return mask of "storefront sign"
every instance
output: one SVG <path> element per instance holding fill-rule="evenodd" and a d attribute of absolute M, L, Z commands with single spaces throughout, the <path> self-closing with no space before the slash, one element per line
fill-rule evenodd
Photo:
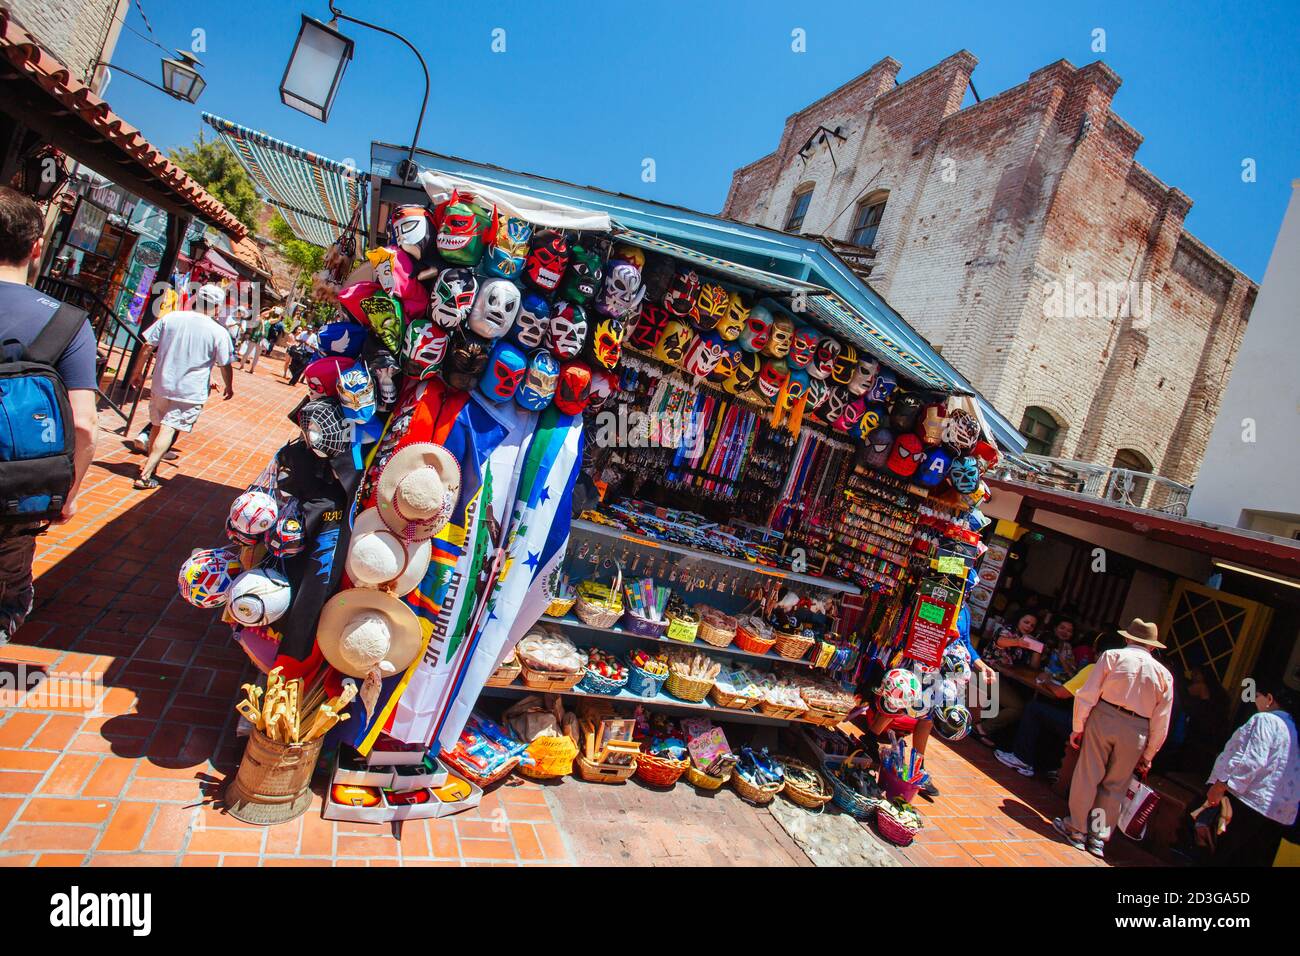
<path fill-rule="evenodd" d="M 919 587 L 916 599 L 916 605 L 904 652 L 906 657 L 923 664 L 937 667 L 941 662 L 943 651 L 948 641 L 948 633 L 952 628 L 962 590 L 940 581 L 926 581 Z"/>

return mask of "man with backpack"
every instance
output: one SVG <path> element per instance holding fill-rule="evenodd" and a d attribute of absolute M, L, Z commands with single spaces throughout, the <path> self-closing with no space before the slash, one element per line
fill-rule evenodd
<path fill-rule="evenodd" d="M 0 644 L 6 643 L 24 622 L 34 603 L 32 571 L 36 537 L 52 523 L 61 523 L 76 514 L 78 490 L 94 455 L 97 434 L 95 337 L 83 311 L 49 297 L 26 284 L 32 263 L 40 260 L 44 218 L 39 206 L 13 189 L 0 186 L 0 396 L 6 413 L 0 421 Z"/>

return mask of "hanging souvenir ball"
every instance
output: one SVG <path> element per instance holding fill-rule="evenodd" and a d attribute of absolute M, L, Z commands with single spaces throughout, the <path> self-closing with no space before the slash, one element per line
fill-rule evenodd
<path fill-rule="evenodd" d="M 964 454 L 972 449 L 980 437 L 981 431 L 980 425 L 974 416 L 962 409 L 955 409 L 949 413 L 945 426 L 943 442 L 958 452 Z"/>
<path fill-rule="evenodd" d="M 924 405 L 923 401 L 915 392 L 896 393 L 890 406 L 889 419 L 890 426 L 896 431 L 913 431 L 916 427 Z"/>
<path fill-rule="evenodd" d="M 305 546 L 304 530 L 300 518 L 293 516 L 280 517 L 273 529 L 269 533 L 267 539 L 268 551 L 275 556 L 285 558 L 301 553 Z"/>
<path fill-rule="evenodd" d="M 973 674 L 969 655 L 962 643 L 958 641 L 952 641 L 943 652 L 940 667 L 941 672 L 945 678 L 959 683 L 969 680 Z"/>
<path fill-rule="evenodd" d="M 234 543 L 244 547 L 252 547 L 258 544 L 261 540 L 260 536 L 256 536 L 248 534 L 237 529 L 228 517 L 226 524 L 226 534 L 228 539 Z"/>
<path fill-rule="evenodd" d="M 270 569 L 255 568 L 240 575 L 232 582 L 228 596 L 229 615 L 240 624 L 247 627 L 261 627 L 271 624 L 283 616 L 290 604 L 290 586 L 287 579 L 280 572 Z"/>
<path fill-rule="evenodd" d="M 508 279 L 516 279 L 522 270 L 532 234 L 532 224 L 522 219 L 503 215 L 494 210 L 494 216 L 488 231 L 487 254 L 483 261 L 483 271 L 493 276 Z"/>
<path fill-rule="evenodd" d="M 868 434 L 863 459 L 868 466 L 878 471 L 886 468 L 894 444 L 895 436 L 888 428 L 880 427 Z"/>
<path fill-rule="evenodd" d="M 315 455 L 324 458 L 333 458 L 349 448 L 351 430 L 346 421 L 338 402 L 330 399 L 319 399 L 305 403 L 298 413 L 297 420 L 305 442 Z"/>
<path fill-rule="evenodd" d="M 835 364 L 841 350 L 841 346 L 839 342 L 829 336 L 822 336 L 818 343 L 815 354 L 808 367 L 810 376 L 815 379 L 822 380 L 830 379 L 833 373 Z"/>
<path fill-rule="evenodd" d="M 916 482 L 927 488 L 934 488 L 939 486 L 947 475 L 952 463 L 952 456 L 943 447 L 935 447 L 928 452 L 924 466 L 920 469 Z"/>
<path fill-rule="evenodd" d="M 749 312 L 749 308 L 739 292 L 733 291 L 728 294 L 727 310 L 719 320 L 715 330 L 725 342 L 737 342 L 744 331 Z"/>
<path fill-rule="evenodd" d="M 740 356 L 731 375 L 722 383 L 724 391 L 733 395 L 740 395 L 748 391 L 753 385 L 761 368 L 762 362 L 761 356 L 753 352 L 743 351 Z"/>
<path fill-rule="evenodd" d="M 897 476 L 905 478 L 911 478 L 922 464 L 925 457 L 923 446 L 919 438 L 911 433 L 897 435 L 886 467 Z"/>
<path fill-rule="evenodd" d="M 352 367 L 343 372 L 339 379 L 338 396 L 344 417 L 350 421 L 364 424 L 372 418 L 376 408 L 373 382 L 365 363 L 359 362 Z"/>
<path fill-rule="evenodd" d="M 469 318 L 474 303 L 478 292 L 478 279 L 470 269 L 458 268 L 448 268 L 440 272 L 434 287 L 430 317 L 434 323 L 446 329 L 456 328 Z"/>
<path fill-rule="evenodd" d="M 588 335 L 588 320 L 583 307 L 561 300 L 553 306 L 549 329 L 549 348 L 561 360 L 576 358 L 582 350 Z"/>
<path fill-rule="evenodd" d="M 950 482 L 957 491 L 964 494 L 971 494 L 977 490 L 980 480 L 980 474 L 977 460 L 970 456 L 964 456 L 954 460 L 948 474 Z"/>
<path fill-rule="evenodd" d="M 523 276 L 528 284 L 541 291 L 548 294 L 555 291 L 563 276 L 569 262 L 569 245 L 563 234 L 555 230 L 544 230 L 535 234 L 530 251 L 525 260 Z"/>
<path fill-rule="evenodd" d="M 474 387 L 486 368 L 493 344 L 467 329 L 458 329 L 452 335 L 449 341 L 447 358 L 444 362 L 443 378 L 453 389 L 468 391 Z"/>
<path fill-rule="evenodd" d="M 687 373 L 698 378 L 708 377 L 714 370 L 722 358 L 725 344 L 716 333 L 711 332 L 698 336 L 688 349 L 682 359 L 681 366 Z"/>
<path fill-rule="evenodd" d="M 794 320 L 784 314 L 776 314 L 773 321 L 769 339 L 763 350 L 763 354 L 771 358 L 784 359 L 789 353 L 794 338 Z"/>
<path fill-rule="evenodd" d="M 762 352 L 769 342 L 774 321 L 773 315 L 770 309 L 761 303 L 750 308 L 745 323 L 745 327 L 739 338 L 742 348 L 750 352 Z"/>
<path fill-rule="evenodd" d="M 319 347 L 326 356 L 338 356 L 355 359 L 361 353 L 366 337 L 366 328 L 360 324 L 353 322 L 333 322 L 323 326 L 318 334 Z"/>
<path fill-rule="evenodd" d="M 505 402 L 514 397 L 527 371 L 528 361 L 524 353 L 513 343 L 503 341 L 496 344 L 491 354 L 485 371 L 478 384 L 479 391 L 490 400 L 496 402 Z"/>
<path fill-rule="evenodd" d="M 602 315 L 620 319 L 628 317 L 639 307 L 645 295 L 645 288 L 642 282 L 641 269 L 634 261 L 616 260 L 609 263 L 600 294 L 595 303 L 595 310 Z"/>
<path fill-rule="evenodd" d="M 554 401 L 559 411 L 569 415 L 581 414 L 588 404 L 592 379 L 591 369 L 580 361 L 568 361 L 561 365 Z"/>
<path fill-rule="evenodd" d="M 627 340 L 632 347 L 643 352 L 653 352 L 666 326 L 672 317 L 668 309 L 654 304 L 643 304 L 640 310 L 634 326 Z"/>
<path fill-rule="evenodd" d="M 571 248 L 569 263 L 558 293 L 569 301 L 582 305 L 589 303 L 601 288 L 604 277 L 604 269 L 599 254 L 576 244 Z"/>
<path fill-rule="evenodd" d="M 679 365 L 696 337 L 695 332 L 686 321 L 678 319 L 669 319 L 653 351 L 653 356 L 659 360 L 675 366 Z"/>
<path fill-rule="evenodd" d="M 943 739 L 950 742 L 956 742 L 966 737 L 970 731 L 971 717 L 968 708 L 959 703 L 952 703 L 935 709 L 933 714 L 934 730 Z"/>
<path fill-rule="evenodd" d="M 859 362 L 857 348 L 851 343 L 842 343 L 841 347 L 834 360 L 831 377 L 833 382 L 841 386 L 847 387 L 858 368 Z"/>
<path fill-rule="evenodd" d="M 670 314 L 679 318 L 695 321 L 696 311 L 696 301 L 698 297 L 701 283 L 698 275 L 694 270 L 687 268 L 678 268 L 670 282 L 663 298 L 663 305 Z"/>
<path fill-rule="evenodd" d="M 789 365 L 784 359 L 774 358 L 766 358 L 763 362 L 754 386 L 755 391 L 768 403 L 773 403 L 789 377 Z"/>
<path fill-rule="evenodd" d="M 403 351 L 403 368 L 407 374 L 418 380 L 433 378 L 441 367 L 446 357 L 450 337 L 446 328 L 427 319 L 408 323 L 404 338 Z"/>
<path fill-rule="evenodd" d="M 598 315 L 588 337 L 586 349 L 586 357 L 594 369 L 601 368 L 611 371 L 617 366 L 621 356 L 622 345 L 626 332 L 626 323 L 622 319 L 604 315 Z"/>
<path fill-rule="evenodd" d="M 897 386 L 897 379 L 892 373 L 881 370 L 875 373 L 869 392 L 869 397 L 871 401 L 889 402 L 893 393 Z"/>
<path fill-rule="evenodd" d="M 926 405 L 918 429 L 918 433 L 927 447 L 934 448 L 942 442 L 946 419 L 946 405 L 942 401 Z"/>
<path fill-rule="evenodd" d="M 695 323 L 700 331 L 713 331 L 726 316 L 730 308 L 730 293 L 722 286 L 711 281 L 701 285 L 696 298 Z"/>
<path fill-rule="evenodd" d="M 849 391 L 855 395 L 862 395 L 870 393 L 870 401 L 888 402 L 889 394 L 877 395 L 873 389 L 878 376 L 879 364 L 874 358 L 867 358 L 859 361 L 857 367 L 852 372 L 848 386 Z"/>
<path fill-rule="evenodd" d="M 435 214 L 438 224 L 436 243 L 438 253 L 447 262 L 471 267 L 477 264 L 483 255 L 485 238 L 491 218 L 489 211 L 474 201 L 472 196 L 463 196 L 458 192 L 453 192 L 449 200 L 438 208 Z"/>
<path fill-rule="evenodd" d="M 224 605 L 233 579 L 241 573 L 241 566 L 238 556 L 229 549 L 212 549 L 196 550 L 181 566 L 178 576 L 178 588 L 183 599 L 196 607 L 209 609 Z"/>
<path fill-rule="evenodd" d="M 547 299 L 535 292 L 529 291 L 522 295 L 519 310 L 509 337 L 524 349 L 531 350 L 549 345 L 551 306 Z"/>
<path fill-rule="evenodd" d="M 550 405 L 555 393 L 560 368 L 559 361 L 548 351 L 539 348 L 529 357 L 527 372 L 515 395 L 516 402 L 523 408 L 533 411 L 540 411 Z"/>
<path fill-rule="evenodd" d="M 261 491 L 246 491 L 234 500 L 229 513 L 230 523 L 241 533 L 258 538 L 274 525 L 278 516 L 278 507 L 274 498 L 268 493 Z"/>
<path fill-rule="evenodd" d="M 879 694 L 881 705 L 886 712 L 898 714 L 904 713 L 910 716 L 920 716 L 923 710 L 924 702 L 923 690 L 916 674 L 909 670 L 901 668 L 893 668 L 887 672 L 883 678 Z"/>
<path fill-rule="evenodd" d="M 790 349 L 788 360 L 794 368 L 808 368 L 815 357 L 816 350 L 821 337 L 819 332 L 810 326 L 797 324 Z"/>
<path fill-rule="evenodd" d="M 619 379 L 615 373 L 604 369 L 593 369 L 587 408 L 592 409 L 600 409 L 618 391 Z"/>
<path fill-rule="evenodd" d="M 353 366 L 355 360 L 348 358 L 329 357 L 314 360 L 306 366 L 303 373 L 303 380 L 314 397 L 333 397 L 337 395 L 338 379 L 343 371 Z"/>
<path fill-rule="evenodd" d="M 724 340 L 721 346 L 721 353 L 713 371 L 708 374 L 709 381 L 720 384 L 730 378 L 745 352 L 737 342 L 728 342 Z"/>
<path fill-rule="evenodd" d="M 390 216 L 387 233 L 387 240 L 390 245 L 398 245 L 417 261 L 422 259 L 435 230 L 432 215 L 428 209 L 421 205 L 410 204 L 397 206 Z"/>

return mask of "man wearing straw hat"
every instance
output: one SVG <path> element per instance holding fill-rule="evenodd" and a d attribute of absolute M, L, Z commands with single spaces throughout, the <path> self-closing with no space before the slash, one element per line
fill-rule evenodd
<path fill-rule="evenodd" d="M 1102 857 L 1133 773 L 1144 775 L 1167 736 L 1173 701 L 1173 676 L 1150 652 L 1162 647 L 1156 625 L 1135 618 L 1121 634 L 1127 646 L 1103 653 L 1075 698 L 1070 746 L 1081 751 L 1071 780 L 1068 818 L 1055 818 L 1053 828 L 1075 847 Z"/>

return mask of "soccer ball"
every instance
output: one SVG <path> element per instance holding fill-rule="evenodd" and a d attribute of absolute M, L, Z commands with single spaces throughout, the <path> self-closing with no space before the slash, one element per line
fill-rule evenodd
<path fill-rule="evenodd" d="M 248 491 L 236 498 L 232 505 L 229 516 L 231 524 L 235 530 L 249 536 L 259 537 L 274 525 L 278 518 L 278 507 L 273 497 L 265 492 L 257 491 Z"/>
<path fill-rule="evenodd" d="M 882 682 L 879 694 L 882 707 L 887 712 L 897 714 L 903 713 L 913 717 L 919 717 L 923 711 L 923 692 L 920 681 L 912 671 L 901 668 L 894 668 L 887 672 Z"/>
<path fill-rule="evenodd" d="M 241 566 L 237 555 L 225 549 L 206 549 L 195 551 L 181 566 L 178 576 L 178 585 L 181 596 L 192 605 L 202 608 L 215 608 L 226 604 L 227 594 L 234 577 L 240 574 Z"/>

